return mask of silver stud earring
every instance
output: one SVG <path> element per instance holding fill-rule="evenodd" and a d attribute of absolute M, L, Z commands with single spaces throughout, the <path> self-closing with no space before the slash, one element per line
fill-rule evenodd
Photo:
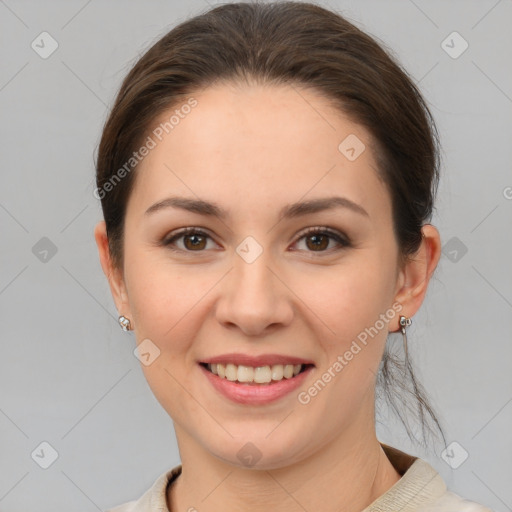
<path fill-rule="evenodd" d="M 399 318 L 399 323 L 401 331 L 403 336 L 403 340 L 405 356 L 405 360 L 407 361 L 408 357 L 407 342 L 406 327 L 410 326 L 412 322 L 413 321 L 409 318 L 402 315 Z"/>
<path fill-rule="evenodd" d="M 118 321 L 123 331 L 129 331 L 131 330 L 131 326 L 130 321 L 129 319 L 123 316 L 119 316 Z"/>

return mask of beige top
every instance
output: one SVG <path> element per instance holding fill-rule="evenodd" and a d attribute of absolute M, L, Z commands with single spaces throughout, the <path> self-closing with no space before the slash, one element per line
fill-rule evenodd
<path fill-rule="evenodd" d="M 432 466 L 422 459 L 410 455 L 390 446 L 380 443 L 387 456 L 397 471 L 403 477 L 361 512 L 494 512 L 489 508 L 468 500 L 448 490 L 442 478 Z M 128 502 L 108 510 L 105 512 L 170 512 L 166 503 L 167 488 L 181 472 L 183 466 L 179 465 L 159 476 L 151 488 L 146 491 L 138 500 Z"/>

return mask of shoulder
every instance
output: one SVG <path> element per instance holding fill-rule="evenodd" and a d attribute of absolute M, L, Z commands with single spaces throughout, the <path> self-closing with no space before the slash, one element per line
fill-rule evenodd
<path fill-rule="evenodd" d="M 182 466 L 180 465 L 161 474 L 154 483 L 139 499 L 127 502 L 108 509 L 104 512 L 168 512 L 166 501 L 166 492 L 168 484 L 174 480 L 181 472 Z"/>
<path fill-rule="evenodd" d="M 384 450 L 390 461 L 398 472 L 402 474 L 402 478 L 362 512 L 394 512 L 398 509 L 402 512 L 493 512 L 490 508 L 464 498 L 448 489 L 443 479 L 436 469 L 425 460 L 408 454 L 397 449 L 381 443 Z"/>
<path fill-rule="evenodd" d="M 132 501 L 125 503 L 109 509 L 104 512 L 132 512 L 137 504 L 137 501 Z"/>
<path fill-rule="evenodd" d="M 418 508 L 418 512 L 494 512 L 489 508 L 476 502 L 470 501 L 451 491 L 447 490 L 433 502 L 422 506 Z"/>

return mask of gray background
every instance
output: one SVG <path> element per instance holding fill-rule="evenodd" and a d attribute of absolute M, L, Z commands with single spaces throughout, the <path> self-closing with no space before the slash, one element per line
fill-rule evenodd
<path fill-rule="evenodd" d="M 1 354 L 0 363 L 0 511 L 95 511 L 139 497 L 162 472 L 180 463 L 171 420 L 152 395 L 135 356 L 133 333 L 123 333 L 116 322 L 117 314 L 98 259 L 92 228 L 101 217 L 100 204 L 93 196 L 95 155 L 101 128 L 120 82 L 138 56 L 174 25 L 209 6 L 203 1 L 45 1 L 0 1 L 1 64 L 0 68 L 1 156 L 0 220 L 1 224 L 0 281 Z M 410 443 L 393 417 L 376 429 L 380 440 L 416 455 L 423 456 L 442 474 L 451 490 L 500 511 L 512 510 L 512 369 L 512 235 L 512 74 L 510 63 L 512 44 L 512 0 L 451 1 L 329 1 L 320 5 L 341 9 L 349 19 L 388 45 L 421 87 L 439 126 L 443 147 L 442 178 L 434 224 L 439 228 L 445 249 L 425 302 L 409 331 L 409 352 L 442 420 L 450 446 L 452 468 L 440 454 L 425 454 Z M 60 46 L 45 60 L 30 45 L 46 30 Z M 446 43 L 457 53 L 462 40 L 444 40 L 456 30 L 470 46 L 455 59 L 446 52 Z M 40 443 L 47 442 L 59 456 L 46 470 L 40 465 L 51 462 L 51 448 Z M 389 343 L 402 343 L 393 334 Z"/>

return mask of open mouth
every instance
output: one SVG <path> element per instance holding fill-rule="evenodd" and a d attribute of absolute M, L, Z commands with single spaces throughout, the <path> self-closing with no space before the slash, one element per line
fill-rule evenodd
<path fill-rule="evenodd" d="M 313 367 L 313 364 L 299 364 L 295 365 L 291 364 L 282 364 L 253 367 L 241 365 L 227 364 L 220 364 L 200 363 L 201 366 L 218 377 L 230 381 L 240 384 L 251 385 L 268 385 L 291 379 Z"/>

